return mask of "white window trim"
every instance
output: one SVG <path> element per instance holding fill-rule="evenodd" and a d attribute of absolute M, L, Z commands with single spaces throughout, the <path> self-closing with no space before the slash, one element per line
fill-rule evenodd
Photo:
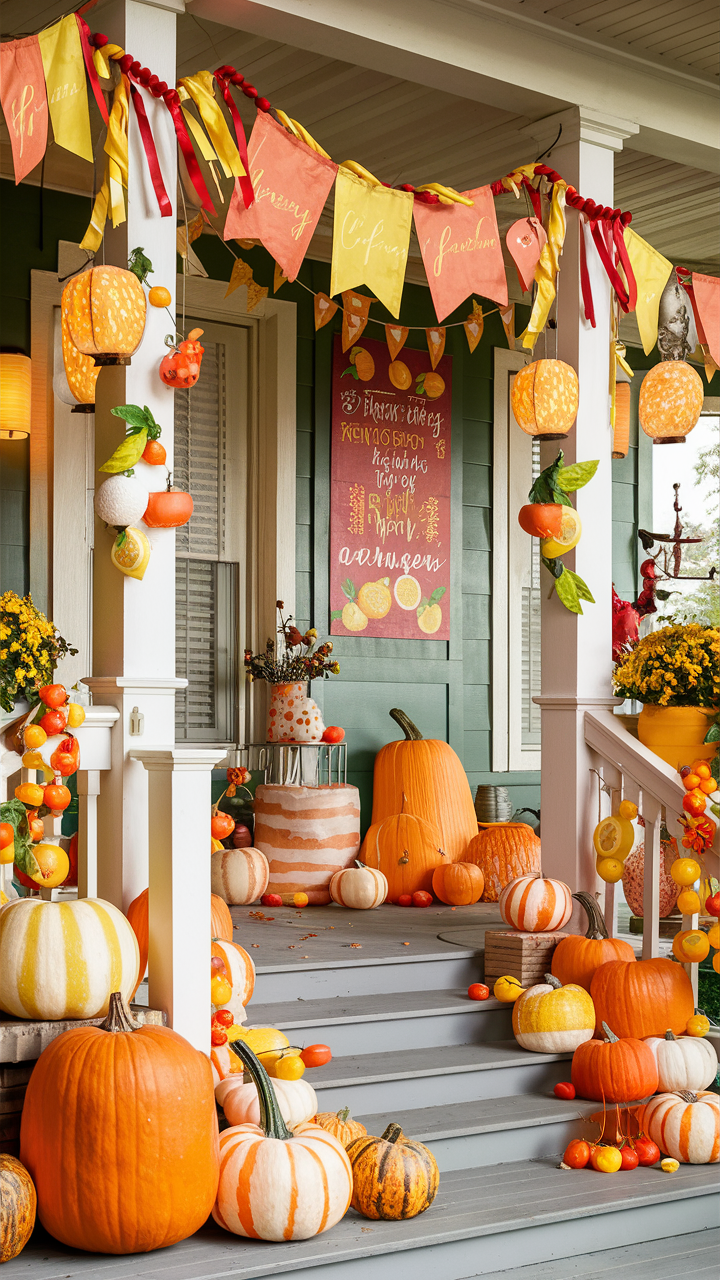
<path fill-rule="evenodd" d="M 522 673 L 521 669 L 522 603 L 517 566 L 520 555 L 527 551 L 526 536 L 518 524 L 517 513 L 526 502 L 532 466 L 532 438 L 519 428 L 510 409 L 509 393 L 512 376 L 529 361 L 529 353 L 495 348 L 494 353 L 493 508 L 492 593 L 492 772 L 531 771 L 540 769 L 540 746 L 522 747 L 521 704 Z"/>

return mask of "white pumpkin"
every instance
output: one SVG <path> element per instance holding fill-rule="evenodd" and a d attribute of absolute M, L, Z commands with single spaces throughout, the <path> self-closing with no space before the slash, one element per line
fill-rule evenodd
<path fill-rule="evenodd" d="M 708 1039 L 690 1036 L 677 1037 L 669 1029 L 663 1037 L 648 1037 L 646 1042 L 650 1047 L 657 1062 L 659 1083 L 658 1092 L 674 1092 L 684 1090 L 695 1092 L 705 1090 L 717 1079 L 718 1059 L 714 1046 Z"/>
<path fill-rule="evenodd" d="M 259 1097 L 256 1085 L 248 1079 L 246 1084 L 241 1075 L 231 1075 L 220 1081 L 215 1090 L 216 1100 L 223 1109 L 227 1119 L 232 1125 L 249 1124 L 256 1125 L 260 1123 Z M 284 1122 L 291 1128 L 310 1120 L 318 1112 L 318 1101 L 314 1088 L 303 1078 L 294 1081 L 271 1080 Z"/>
<path fill-rule="evenodd" d="M 49 1020 L 94 1018 L 107 1014 L 111 992 L 120 991 L 129 1004 L 137 982 L 139 966 L 139 950 L 135 933 L 125 916 L 112 904 L 100 899 L 85 899 L 62 903 L 50 902 L 37 898 L 23 898 L 7 903 L 0 912 L 0 1009 L 21 1018 Z"/>
<path fill-rule="evenodd" d="M 231 905 L 246 905 L 259 899 L 266 891 L 269 879 L 269 865 L 266 857 L 260 850 L 250 847 L 217 850 L 211 857 L 211 888 L 213 893 L 218 895 Z"/>
<path fill-rule="evenodd" d="M 720 1096 L 714 1093 L 682 1091 L 658 1094 L 651 1098 L 641 1111 L 639 1118 L 640 1129 L 646 1133 L 666 1155 L 683 1163 L 694 1164 L 717 1163 L 720 1159 Z"/>
<path fill-rule="evenodd" d="M 338 871 L 331 878 L 329 888 L 331 899 L 340 905 L 353 909 L 371 909 L 380 905 L 386 900 L 388 892 L 388 883 L 384 874 L 378 870 L 367 866 L 357 859 L 355 865 Z"/>

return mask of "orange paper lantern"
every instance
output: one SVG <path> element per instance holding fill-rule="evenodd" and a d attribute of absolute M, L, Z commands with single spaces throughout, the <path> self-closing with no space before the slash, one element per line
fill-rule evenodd
<path fill-rule="evenodd" d="M 615 422 L 613 434 L 612 458 L 618 459 L 626 457 L 629 449 L 629 436 L 631 389 L 629 383 L 617 382 L 615 392 Z"/>
<path fill-rule="evenodd" d="M 639 405 L 639 419 L 643 430 L 657 444 L 684 442 L 684 438 L 697 424 L 702 408 L 704 395 L 701 377 L 687 362 L 680 360 L 667 360 L 653 367 L 646 375 L 641 385 Z"/>
<path fill-rule="evenodd" d="M 100 370 L 91 356 L 84 355 L 75 345 L 70 335 L 66 312 L 63 306 L 61 310 L 61 339 L 63 363 L 68 387 L 72 397 L 73 412 L 94 412 L 95 386 Z M 59 397 L 67 401 L 67 393 Z"/>
<path fill-rule="evenodd" d="M 549 440 L 564 439 L 576 419 L 579 401 L 579 386 L 576 372 L 571 366 L 559 360 L 547 359 L 534 362 L 519 370 L 515 377 L 511 393 L 511 402 L 513 413 L 519 425 L 527 434 Z"/>
<path fill-rule="evenodd" d="M 93 357 L 96 365 L 127 364 L 139 345 L 144 332 L 146 313 L 145 292 L 137 277 L 128 270 L 112 266 L 100 266 L 85 271 L 68 282 L 62 294 L 62 311 L 67 321 L 69 336 L 80 353 Z"/>

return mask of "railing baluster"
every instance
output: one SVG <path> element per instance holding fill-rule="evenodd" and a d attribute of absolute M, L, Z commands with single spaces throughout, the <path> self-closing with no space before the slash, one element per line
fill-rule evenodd
<path fill-rule="evenodd" d="M 643 809 L 642 813 L 645 823 L 644 858 L 643 919 L 642 959 L 648 959 L 659 956 L 660 859 L 661 855 L 660 835 L 661 825 L 661 805 L 655 797 L 643 792 L 642 799 Z"/>
<path fill-rule="evenodd" d="M 621 771 L 614 765 L 604 761 L 601 765 L 603 781 L 610 789 L 610 814 L 615 813 L 622 798 L 622 791 L 623 779 Z M 609 935 L 612 939 L 617 936 L 617 884 L 605 882 L 605 895 L 604 912 Z"/>

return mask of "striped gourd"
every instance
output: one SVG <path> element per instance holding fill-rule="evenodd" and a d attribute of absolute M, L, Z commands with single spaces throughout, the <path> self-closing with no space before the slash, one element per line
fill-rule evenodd
<path fill-rule="evenodd" d="M 315 1124 L 301 1124 L 291 1132 L 282 1118 L 273 1086 L 263 1067 L 247 1045 L 238 1040 L 231 1048 L 241 1059 L 262 1101 L 262 1125 L 243 1124 L 227 1129 L 220 1138 L 221 1174 L 213 1217 L 222 1228 L 244 1237 L 274 1241 L 307 1239 L 331 1228 L 342 1218 L 350 1204 L 353 1182 L 350 1162 L 340 1141 Z"/>
<path fill-rule="evenodd" d="M 211 944 L 211 955 L 219 957 L 223 959 L 228 978 L 233 988 L 233 999 L 237 1000 L 244 1007 L 248 1004 L 253 994 L 255 983 L 255 967 L 252 959 L 246 951 L 237 943 L 215 940 Z M 230 1001 L 227 1007 L 231 1007 Z"/>
<path fill-rule="evenodd" d="M 406 1138 L 398 1124 L 392 1122 L 380 1137 L 368 1136 L 357 1138 L 347 1149 L 353 1172 L 353 1208 L 368 1218 L 393 1220 L 413 1217 L 425 1211 L 435 1198 L 439 1183 L 439 1173 L 436 1161 L 430 1150 L 422 1143 Z"/>
<path fill-rule="evenodd" d="M 641 1127 L 665 1154 L 681 1162 L 691 1164 L 717 1163 L 720 1159 L 720 1096 L 711 1092 L 680 1091 L 655 1095 L 643 1108 L 640 1117 Z"/>
<path fill-rule="evenodd" d="M 269 870 L 267 859 L 259 849 L 248 847 L 217 850 L 211 857 L 211 884 L 213 895 L 218 896 L 226 903 L 237 905 L 245 905 L 256 901 L 265 893 L 268 884 Z"/>
<path fill-rule="evenodd" d="M 500 913 L 504 921 L 518 930 L 531 933 L 558 930 L 569 921 L 574 907 L 570 888 L 562 882 L 545 878 L 538 872 L 515 879 L 502 890 L 499 900 Z"/>
<path fill-rule="evenodd" d="M 350 785 L 311 787 L 272 785 L 261 785 L 256 788 L 254 840 L 256 847 L 264 853 L 270 865 L 270 875 L 267 892 L 281 895 L 285 901 L 291 901 L 295 892 L 307 893 L 310 904 L 323 905 L 330 901 L 329 882 L 337 871 L 354 863 L 360 847 L 360 802 L 358 789 Z"/>
<path fill-rule="evenodd" d="M 65 903 L 52 903 L 32 897 L 9 902 L 0 911 L 0 1009 L 19 1017 L 48 1020 L 92 1018 L 107 1014 L 111 992 L 119 991 L 128 1001 L 136 987 L 140 960 L 138 944 L 133 929 L 123 914 L 110 903 L 99 899 L 86 899 Z"/>

